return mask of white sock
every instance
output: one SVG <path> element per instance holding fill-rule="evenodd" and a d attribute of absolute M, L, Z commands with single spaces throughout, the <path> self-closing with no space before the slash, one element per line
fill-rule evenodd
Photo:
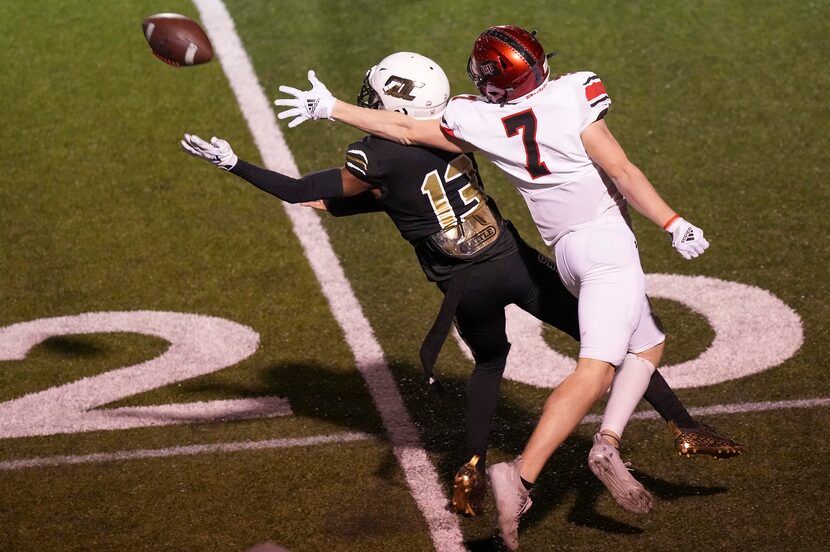
<path fill-rule="evenodd" d="M 601 426 L 601 431 L 609 431 L 621 437 L 626 426 L 637 405 L 642 398 L 648 386 L 655 367 L 650 361 L 634 354 L 629 353 L 616 371 L 612 384 L 610 395 L 605 410 Z"/>

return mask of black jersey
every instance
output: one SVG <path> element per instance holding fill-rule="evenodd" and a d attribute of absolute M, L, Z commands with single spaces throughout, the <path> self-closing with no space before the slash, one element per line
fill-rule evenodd
<path fill-rule="evenodd" d="M 349 145 L 346 156 L 346 167 L 354 176 L 379 190 L 378 205 L 392 220 L 403 237 L 412 244 L 423 269 L 429 280 L 440 281 L 448 278 L 456 271 L 472 262 L 497 258 L 517 251 L 517 243 L 512 233 L 501 231 L 499 237 L 476 254 L 462 259 L 447 254 L 429 237 L 456 225 L 486 202 L 495 211 L 495 205 L 484 193 L 475 159 L 472 154 L 454 153 L 431 148 L 408 146 L 371 136 Z"/>

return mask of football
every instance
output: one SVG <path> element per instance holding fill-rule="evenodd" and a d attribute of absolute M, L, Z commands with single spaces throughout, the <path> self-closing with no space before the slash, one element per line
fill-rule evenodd
<path fill-rule="evenodd" d="M 173 66 L 187 66 L 203 64 L 210 61 L 213 57 L 213 49 L 207 34 L 197 22 L 183 15 L 172 13 L 159 13 L 145 18 L 142 24 L 144 35 L 154 55 L 166 63 Z"/>

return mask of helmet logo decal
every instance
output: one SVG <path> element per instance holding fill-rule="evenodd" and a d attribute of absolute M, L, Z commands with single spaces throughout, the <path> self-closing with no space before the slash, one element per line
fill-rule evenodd
<path fill-rule="evenodd" d="M 383 89 L 384 93 L 392 97 L 410 101 L 415 99 L 415 96 L 411 94 L 415 88 L 424 88 L 424 83 L 413 81 L 413 80 L 392 75 L 385 83 Z"/>
<path fill-rule="evenodd" d="M 496 62 L 492 61 L 488 61 L 479 65 L 479 70 L 482 76 L 487 77 L 491 77 L 499 72 L 497 66 Z"/>

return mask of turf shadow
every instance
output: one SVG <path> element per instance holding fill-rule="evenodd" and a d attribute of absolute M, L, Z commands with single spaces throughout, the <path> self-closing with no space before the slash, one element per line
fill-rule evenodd
<path fill-rule="evenodd" d="M 644 474 L 638 472 L 636 475 L 637 479 L 653 494 L 662 500 L 667 501 L 671 501 L 683 498 L 695 496 L 711 496 L 728 492 L 729 488 L 722 486 L 711 486 L 713 487 L 677 483 L 673 483 Z"/>
<path fill-rule="evenodd" d="M 106 349 L 94 343 L 82 336 L 54 336 L 44 340 L 39 346 L 52 353 L 70 357 L 88 358 L 96 356 L 101 356 L 108 353 Z"/>
<path fill-rule="evenodd" d="M 212 378 L 201 378 L 183 383 L 182 391 L 198 394 L 209 393 L 229 398 L 253 398 L 265 396 L 278 396 L 288 398 L 294 416 L 306 417 L 335 424 L 351 431 L 360 431 L 375 434 L 383 434 L 382 425 L 371 398 L 362 379 L 354 373 L 335 370 L 315 363 L 291 363 L 270 365 L 256 370 L 255 376 L 243 381 Z"/>
<path fill-rule="evenodd" d="M 370 394 L 363 379 L 356 372 L 337 370 L 318 364 L 295 363 L 282 365 L 271 365 L 257 371 L 258 377 L 242 383 L 206 381 L 188 383 L 186 388 L 199 392 L 208 390 L 238 397 L 276 395 L 289 398 L 294 414 L 335 424 L 351 431 L 363 431 L 385 438 L 385 433 Z M 534 505 L 522 520 L 522 529 L 534 525 L 574 497 L 566 518 L 569 523 L 611 534 L 633 535 L 642 534 L 645 530 L 629 522 L 633 515 L 620 509 L 620 519 L 601 513 L 597 507 L 598 501 L 608 492 L 587 467 L 587 456 L 592 444 L 590 439 L 573 434 L 563 443 L 546 467 L 534 492 Z M 466 377 L 445 375 L 442 379 L 446 392 L 438 398 L 424 384 L 420 365 L 396 364 L 390 367 L 418 432 L 422 445 L 436 462 L 436 469 L 448 495 L 456 470 L 467 460 L 464 456 L 464 418 Z M 503 393 L 496 413 L 490 449 L 521 452 L 538 418 L 538 411 L 518 402 Z M 654 494 L 662 500 L 673 500 L 684 497 L 712 495 L 728 491 L 723 487 L 704 487 L 671 482 L 638 470 L 635 476 Z M 380 479 L 397 486 L 404 485 L 396 457 L 391 450 L 374 472 Z M 500 539 L 487 537 L 470 540 L 465 544 L 472 551 L 501 550 Z M 490 496 L 486 516 L 495 519 L 495 513 Z"/>
<path fill-rule="evenodd" d="M 609 500 L 607 490 L 588 468 L 587 457 L 592 445 L 591 439 L 574 434 L 565 441 L 548 463 L 534 491 L 534 506 L 522 519 L 522 529 L 541 522 L 553 511 L 571 502 L 567 515 L 568 522 L 610 534 L 631 535 L 643 534 L 645 530 L 637 524 L 637 516 L 619 508 L 619 515 L 601 513 L 598 507 L 599 500 Z M 455 471 L 467 460 L 464 456 L 464 392 L 467 378 L 443 376 L 442 380 L 447 391 L 442 400 L 434 399 L 423 385 L 419 366 L 399 366 L 393 370 L 415 375 L 398 382 L 402 392 L 409 398 L 409 410 L 419 428 L 423 444 L 436 460 L 440 477 L 449 491 Z M 519 403 L 503 392 L 496 414 L 490 445 L 491 455 L 494 448 L 518 453 L 524 447 L 538 419 L 538 410 Z M 668 500 L 691 496 L 708 496 L 728 491 L 723 487 L 707 487 L 676 483 L 638 469 L 634 476 L 659 499 Z M 466 544 L 470 550 L 500 550 L 498 539 L 487 538 L 469 540 Z M 490 496 L 488 506 L 491 519 L 495 517 Z"/>

